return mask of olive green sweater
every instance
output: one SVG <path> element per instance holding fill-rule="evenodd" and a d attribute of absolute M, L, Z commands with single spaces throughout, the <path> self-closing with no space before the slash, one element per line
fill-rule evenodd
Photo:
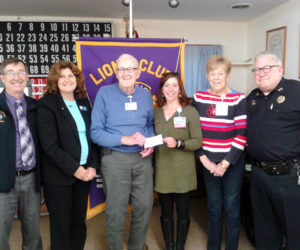
<path fill-rule="evenodd" d="M 196 189 L 197 185 L 194 150 L 199 149 L 202 144 L 202 135 L 199 117 L 199 115 L 195 108 L 191 106 L 185 106 L 179 116 L 186 116 L 186 128 L 174 128 L 174 122 L 173 118 L 178 115 L 177 111 L 168 121 L 165 118 L 163 110 L 159 107 L 154 110 L 154 115 L 155 131 L 157 135 L 162 134 L 163 138 L 168 137 L 172 137 L 178 140 L 184 140 L 185 144 L 185 149 L 177 149 L 169 148 L 165 145 L 159 145 L 155 150 L 155 183 L 154 190 L 160 193 L 184 193 Z"/>

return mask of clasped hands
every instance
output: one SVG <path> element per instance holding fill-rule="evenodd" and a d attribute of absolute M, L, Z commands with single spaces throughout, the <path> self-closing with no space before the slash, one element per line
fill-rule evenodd
<path fill-rule="evenodd" d="M 144 145 L 146 141 L 146 137 L 139 132 L 136 132 L 136 133 L 130 136 L 122 136 L 121 140 L 121 144 L 125 145 L 129 145 L 130 146 L 135 145 L 144 146 Z M 142 158 L 149 156 L 154 151 L 154 147 L 149 147 L 151 148 L 144 148 L 140 153 L 142 156 Z"/>
<path fill-rule="evenodd" d="M 219 163 L 217 164 L 209 160 L 206 155 L 202 155 L 200 158 L 200 160 L 203 165 L 206 169 L 210 171 L 210 173 L 217 177 L 222 177 L 225 173 L 230 164 L 227 160 L 223 160 Z"/>
<path fill-rule="evenodd" d="M 83 166 L 79 166 L 79 168 L 75 171 L 74 175 L 76 178 L 86 182 L 92 180 L 96 175 L 96 170 L 94 168 L 90 167 L 89 166 L 86 170 Z"/>

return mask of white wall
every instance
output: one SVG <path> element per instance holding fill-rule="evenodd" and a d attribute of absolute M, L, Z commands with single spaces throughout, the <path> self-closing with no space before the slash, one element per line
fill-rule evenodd
<path fill-rule="evenodd" d="M 254 57 L 258 53 L 266 49 L 266 31 L 272 29 L 284 26 L 287 26 L 287 40 L 286 47 L 285 70 L 285 77 L 288 78 L 298 79 L 299 57 L 299 49 L 300 5 L 300 0 L 291 0 L 286 3 L 278 7 L 259 17 L 252 20 L 248 23 L 248 36 L 247 43 L 248 41 L 247 49 L 249 57 Z M 248 92 L 255 87 L 252 74 L 248 72 L 247 79 L 247 92 Z"/>

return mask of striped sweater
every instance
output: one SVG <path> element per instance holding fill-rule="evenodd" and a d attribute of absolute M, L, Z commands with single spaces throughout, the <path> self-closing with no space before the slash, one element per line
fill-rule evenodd
<path fill-rule="evenodd" d="M 199 114 L 203 137 L 203 144 L 201 149 L 196 152 L 197 158 L 205 154 L 212 162 L 219 162 L 224 159 L 233 164 L 237 162 L 243 152 L 246 142 L 247 115 L 246 114 L 246 100 L 245 95 L 232 90 L 229 94 L 222 96 L 209 93 L 207 89 L 203 91 L 198 91 L 195 93 L 192 105 L 198 110 Z M 217 112 L 217 106 L 228 107 L 228 113 L 224 112 Z"/>

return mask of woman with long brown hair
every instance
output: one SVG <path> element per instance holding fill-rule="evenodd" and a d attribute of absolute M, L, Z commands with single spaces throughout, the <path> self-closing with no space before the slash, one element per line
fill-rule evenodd
<path fill-rule="evenodd" d="M 158 107 L 154 111 L 154 116 L 155 130 L 156 134 L 162 134 L 164 144 L 157 147 L 155 155 L 155 189 L 159 194 L 159 198 L 161 206 L 161 225 L 167 250 L 175 249 L 174 242 L 174 221 L 173 217 L 174 207 L 176 203 L 177 221 L 177 229 L 176 250 L 184 249 L 190 221 L 189 216 L 189 191 L 196 189 L 197 185 L 195 163 L 194 150 L 201 147 L 202 141 L 200 123 L 196 109 L 189 105 L 191 101 L 186 95 L 181 78 L 178 73 L 171 72 L 163 75 L 161 79 L 158 95 Z"/>

